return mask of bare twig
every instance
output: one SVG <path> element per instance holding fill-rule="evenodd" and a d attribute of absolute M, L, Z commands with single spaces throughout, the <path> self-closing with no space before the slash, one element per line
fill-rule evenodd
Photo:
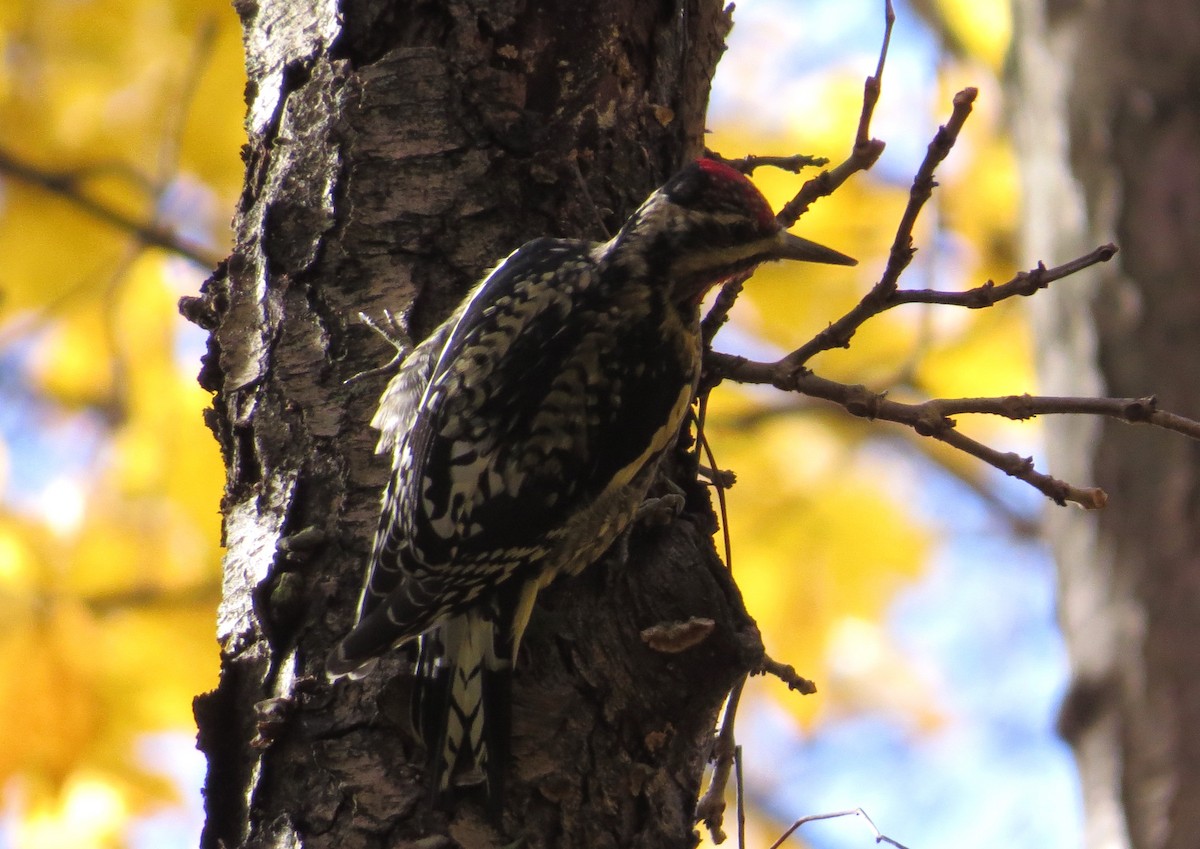
<path fill-rule="evenodd" d="M 743 750 L 741 744 L 735 746 L 734 755 L 736 809 L 738 832 L 738 849 L 745 849 L 746 842 L 745 837 L 745 829 L 746 821 L 744 791 L 743 760 Z"/>
<path fill-rule="evenodd" d="M 732 573 L 733 567 L 731 534 L 729 528 L 725 490 L 730 486 L 729 475 L 720 474 L 713 451 L 705 435 L 704 426 L 707 416 L 708 393 L 700 395 L 696 417 L 697 442 L 705 453 L 711 469 L 715 472 L 710 479 L 717 493 L 721 527 L 723 535 L 726 568 Z"/>
<path fill-rule="evenodd" d="M 726 322 L 730 312 L 742 290 L 744 283 L 751 275 L 753 271 L 748 271 L 731 278 L 724 283 L 715 298 L 712 306 L 701 322 L 701 333 L 703 343 L 706 349 L 710 347 L 715 335 Z"/>
<path fill-rule="evenodd" d="M 1005 299 L 1016 296 L 1029 296 L 1055 282 L 1096 264 L 1109 261 L 1117 252 L 1117 247 L 1110 242 L 1095 249 L 1087 254 L 1063 264 L 1049 269 L 1042 263 L 1030 271 L 1018 273 L 1014 278 L 1004 284 L 998 285 L 989 280 L 981 286 L 958 292 L 927 290 L 897 290 L 882 308 L 887 309 L 902 304 L 916 303 L 959 306 L 971 309 L 987 308 Z"/>
<path fill-rule="evenodd" d="M 706 150 L 706 156 L 720 161 L 749 176 L 759 167 L 771 167 L 791 173 L 798 174 L 806 167 L 822 167 L 828 164 L 829 158 L 799 154 L 787 156 L 762 156 L 750 154 L 739 159 L 729 159 L 711 150 Z"/>
<path fill-rule="evenodd" d="M 861 807 L 850 810 L 811 815 L 796 820 L 768 849 L 776 849 L 801 826 L 814 821 L 854 816 L 862 817 L 872 830 L 876 843 L 887 843 L 898 849 L 907 849 L 903 845 L 881 833 L 874 823 Z"/>
<path fill-rule="evenodd" d="M 863 145 L 868 143 L 870 134 L 870 121 L 881 92 L 882 78 L 891 36 L 895 21 L 895 13 L 891 0 L 885 0 L 884 5 L 885 27 L 884 35 L 875 73 L 866 80 L 864 91 L 864 104 L 856 136 L 856 145 Z"/>
<path fill-rule="evenodd" d="M 786 360 L 791 367 L 801 367 L 818 352 L 837 347 L 847 347 L 856 330 L 867 320 L 892 306 L 891 302 L 897 291 L 898 278 L 910 262 L 915 251 L 912 245 L 912 231 L 917 217 L 931 194 L 935 184 L 933 178 L 936 167 L 949 153 L 963 124 L 970 113 L 976 93 L 975 89 L 967 88 L 955 95 L 951 118 L 938 131 L 928 147 L 927 153 L 913 181 L 908 204 L 899 224 L 884 273 L 872 289 L 845 315 L 788 356 Z"/>
<path fill-rule="evenodd" d="M 771 674 L 787 684 L 789 690 L 798 692 L 804 695 L 811 695 L 817 693 L 817 688 L 814 682 L 799 675 L 793 667 L 779 662 L 764 654 L 761 668 L 752 674 Z"/>
<path fill-rule="evenodd" d="M 926 154 L 913 180 L 908 203 L 899 223 L 887 266 L 879 285 L 894 289 L 900 275 L 910 262 L 914 253 L 912 234 L 916 220 L 935 187 L 934 174 L 937 167 L 949 154 L 957 140 L 958 135 L 970 114 L 977 94 L 977 89 L 969 87 L 960 91 L 954 96 L 951 116 L 945 125 L 941 126 L 928 146 Z"/>
<path fill-rule="evenodd" d="M 737 708 L 747 678 L 743 675 L 730 692 L 714 752 L 714 770 L 709 786 L 697 804 L 695 818 L 704 823 L 714 843 L 720 844 L 727 838 L 722 827 L 726 807 L 725 794 L 734 763 L 736 747 L 734 732 Z"/>
<path fill-rule="evenodd" d="M 878 283 L 846 314 L 775 364 L 757 363 L 708 351 L 706 385 L 711 387 L 727 376 L 744 383 L 764 383 L 837 403 L 856 416 L 897 422 L 912 427 L 919 435 L 933 437 L 1032 485 L 1060 505 L 1071 501 L 1090 509 L 1102 507 L 1108 498 L 1101 489 L 1077 487 L 1035 470 L 1031 459 L 993 449 L 957 431 L 950 415 L 956 412 L 985 412 L 1017 418 L 1037 413 L 1017 414 L 1030 409 L 1029 405 L 994 399 L 961 399 L 959 405 L 969 400 L 975 405 L 967 409 L 944 407 L 944 400 L 907 405 L 888 400 L 885 394 L 820 378 L 804 366 L 815 354 L 837 347 L 847 347 L 859 327 L 872 317 L 903 303 L 943 304 L 977 308 L 989 306 L 1010 297 L 1029 295 L 1055 281 L 1114 256 L 1117 249 L 1111 244 L 1050 270 L 1042 264 L 998 287 L 991 282 L 965 292 L 941 292 L 933 290 L 900 290 L 897 282 L 914 255 L 912 232 L 918 215 L 933 192 L 935 167 L 949 154 L 971 109 L 977 91 L 968 87 L 955 96 L 951 118 L 937 132 L 912 183 L 909 202 L 899 224 L 886 268 Z M 1146 400 L 1117 400 L 1106 404 L 1093 400 L 1088 411 L 1132 421 L 1150 422 L 1197 438 L 1200 424 L 1146 406 Z M 738 291 L 722 291 L 718 305 L 705 320 L 708 333 L 715 333 Z M 1038 412 L 1084 412 L 1085 399 L 1071 399 L 1072 409 L 1059 409 L 1043 403 Z M 870 111 L 870 84 L 858 135 L 861 142 Z"/>
<path fill-rule="evenodd" d="M 1005 502 L 992 487 L 978 477 L 966 473 L 963 467 L 950 461 L 949 456 L 932 448 L 929 443 L 912 432 L 899 431 L 891 434 L 901 450 L 916 452 L 924 461 L 932 463 L 971 491 L 987 505 L 989 515 L 998 517 L 1015 537 L 1030 538 L 1039 533 L 1041 526 L 1036 519 L 1026 515 Z M 783 417 L 829 415 L 830 408 L 816 400 L 794 393 L 785 403 L 758 407 L 720 418 L 721 426 L 735 430 L 753 429 L 763 423 Z M 878 439 L 887 436 L 864 420 L 856 430 L 848 431 L 849 441 L 856 444 L 869 437 Z"/>
<path fill-rule="evenodd" d="M 831 194 L 857 172 L 871 169 L 885 148 L 885 142 L 870 137 L 870 125 L 881 90 L 883 72 L 895 18 L 891 0 L 885 0 L 885 28 L 875 74 L 867 78 L 864 84 L 863 104 L 852 150 L 848 158 L 830 171 L 824 171 L 804 184 L 799 191 L 777 214 L 776 219 L 783 228 L 791 227 L 816 200 Z M 702 325 L 702 335 L 706 348 L 725 321 L 749 274 L 728 280 L 722 287 Z M 760 165 L 771 165 L 791 170 L 787 166 L 811 159 L 814 164 L 817 160 L 805 157 L 758 157 L 752 155 L 732 162 L 747 174 Z"/>
<path fill-rule="evenodd" d="M 761 363 L 713 352 L 708 359 L 708 367 L 721 376 L 745 383 L 767 384 L 833 402 L 859 417 L 889 421 L 909 426 L 919 435 L 935 438 L 982 460 L 1012 476 L 1029 483 L 1059 504 L 1071 502 L 1090 509 L 1102 507 L 1107 499 L 1104 491 L 1094 488 L 1078 488 L 1037 471 L 1029 458 L 995 450 L 959 433 L 951 415 L 969 413 L 998 415 L 1017 420 L 1048 414 L 1082 414 L 1103 415 L 1129 423 L 1154 425 L 1200 440 L 1200 422 L 1158 409 L 1155 398 L 1076 398 L 1025 396 L 1008 396 L 997 398 L 938 399 L 911 404 L 894 401 L 861 385 L 849 385 L 826 379 L 804 369 L 794 370 L 783 360 L 773 363 Z"/>
<path fill-rule="evenodd" d="M 955 422 L 931 404 L 906 404 L 888 399 L 885 393 L 875 393 L 860 385 L 849 385 L 826 379 L 802 369 L 798 372 L 772 364 L 765 364 L 713 354 L 713 365 L 740 382 L 769 383 L 779 388 L 831 401 L 838 404 L 854 415 L 869 419 L 891 421 L 912 427 L 918 434 L 935 438 L 979 458 L 1012 476 L 1031 484 L 1060 505 L 1070 501 L 1089 508 L 1103 507 L 1105 496 L 1101 490 L 1076 488 L 1036 471 L 1031 460 L 1009 453 L 999 452 L 965 436 L 955 430 Z"/>
<path fill-rule="evenodd" d="M 952 423 L 945 428 L 929 435 L 984 461 L 1008 475 L 1025 482 L 1037 489 L 1061 507 L 1069 503 L 1074 503 L 1086 509 L 1099 509 L 1105 506 L 1108 496 L 1102 489 L 1091 487 L 1079 487 L 1037 471 L 1031 457 L 1023 457 L 1012 452 L 1002 452 L 969 437 L 954 429 Z"/>
<path fill-rule="evenodd" d="M 775 217 L 784 228 L 792 226 L 813 202 L 832 193 L 854 174 L 871 168 L 883 152 L 886 143 L 870 137 L 870 126 L 881 91 L 883 72 L 895 18 L 891 0 L 885 0 L 885 28 L 875 74 L 865 79 L 863 104 L 851 154 L 847 159 L 830 171 L 825 171 L 805 184 L 793 199 L 786 204 Z"/>

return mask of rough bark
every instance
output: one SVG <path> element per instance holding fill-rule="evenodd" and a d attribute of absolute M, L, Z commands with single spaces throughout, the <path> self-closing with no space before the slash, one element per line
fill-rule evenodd
<path fill-rule="evenodd" d="M 1196 366 L 1200 359 L 1200 239 L 1200 100 L 1195 93 L 1200 64 L 1200 7 L 1192 0 L 1102 0 L 1090 3 L 1018 0 L 1017 13 L 1018 140 L 1025 175 L 1027 247 L 1031 258 L 1057 259 L 1115 237 L 1122 253 L 1093 276 L 1038 297 L 1043 383 L 1050 394 L 1158 395 L 1162 405 L 1194 418 L 1200 411 Z M 1073 421 L 1048 426 L 1048 455 L 1061 477 L 1102 485 L 1112 496 L 1100 515 L 1052 514 L 1060 566 L 1063 622 L 1073 666 L 1073 681 L 1061 715 L 1060 728 L 1075 749 L 1083 782 L 1089 847 L 1195 847 L 1200 841 L 1200 613 L 1200 447 L 1168 434 L 1132 433 L 1121 425 Z"/>
<path fill-rule="evenodd" d="M 700 152 L 708 85 L 729 24 L 719 2 L 526 4 L 514 0 L 389 3 L 378 0 L 239 0 L 249 69 L 246 186 L 238 208 L 236 249 L 183 312 L 212 331 L 200 382 L 216 393 L 209 418 L 229 471 L 224 501 L 225 583 L 219 618 L 222 670 L 219 688 L 196 701 L 200 746 L 209 759 L 203 847 L 445 845 L 445 833 L 465 846 L 502 845 L 523 837 L 526 846 L 691 846 L 693 809 L 716 715 L 727 688 L 753 659 L 753 630 L 712 549 L 713 514 L 704 490 L 692 482 L 685 515 L 666 528 L 641 528 L 629 542 L 629 557 L 613 557 L 551 590 L 531 623 L 514 684 L 514 760 L 499 834 L 469 798 L 448 813 L 425 805 L 418 752 L 404 730 L 402 682 L 383 669 L 362 682 L 326 683 L 321 664 L 330 646 L 350 625 L 386 473 L 367 424 L 386 377 L 344 381 L 389 359 L 393 351 L 355 317 L 408 310 L 414 337 L 428 332 L 491 264 L 531 236 L 604 236 L 679 164 Z M 692 616 L 712 617 L 718 626 L 706 642 L 677 655 L 655 654 L 637 638 L 640 628 Z M 675 471 L 686 481 L 688 461 L 680 456 Z"/>

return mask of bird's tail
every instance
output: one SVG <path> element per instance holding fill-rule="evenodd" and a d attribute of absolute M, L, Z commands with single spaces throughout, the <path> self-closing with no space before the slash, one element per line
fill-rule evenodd
<path fill-rule="evenodd" d="M 428 776 L 432 793 L 439 796 L 452 788 L 485 784 L 489 807 L 496 811 L 502 798 L 502 779 L 509 748 L 511 660 L 496 650 L 496 625 L 494 612 L 485 606 L 458 615 L 422 637 L 414 704 L 415 719 L 427 744 L 429 760 Z"/>

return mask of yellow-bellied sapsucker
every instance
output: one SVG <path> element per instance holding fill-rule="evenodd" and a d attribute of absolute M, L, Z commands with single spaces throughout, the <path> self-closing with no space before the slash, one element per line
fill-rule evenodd
<path fill-rule="evenodd" d="M 455 774 L 481 767 L 496 794 L 497 752 L 488 765 L 488 746 L 502 745 L 508 732 L 485 715 L 484 676 L 514 660 L 537 593 L 559 573 L 575 574 L 601 556 L 629 524 L 652 482 L 658 459 L 675 440 L 693 398 L 701 370 L 700 300 L 711 287 L 774 259 L 853 265 L 853 259 L 783 231 L 763 196 L 743 174 L 712 159 L 691 163 L 645 201 L 608 243 L 542 238 L 520 247 L 479 283 L 454 313 L 408 356 L 384 393 L 373 424 L 381 434 L 377 450 L 392 457 L 392 468 L 356 625 L 326 660 L 330 675 L 354 674 L 389 648 L 422 637 L 422 666 L 442 679 L 439 701 L 424 719 L 436 789 L 445 789 Z"/>

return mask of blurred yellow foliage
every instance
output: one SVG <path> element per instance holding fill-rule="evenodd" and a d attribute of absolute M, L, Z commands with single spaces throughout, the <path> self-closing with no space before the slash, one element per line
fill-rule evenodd
<path fill-rule="evenodd" d="M 6 810 L 21 815 L 13 835 L 22 848 L 123 846 L 130 818 L 169 798 L 175 788 L 135 756 L 136 740 L 150 731 L 191 728 L 191 698 L 216 684 L 214 613 L 219 596 L 219 502 L 224 473 L 217 449 L 200 416 L 209 399 L 195 383 L 195 355 L 179 356 L 186 328 L 175 307 L 179 294 L 195 289 L 205 272 L 97 219 L 50 188 L 64 188 L 146 225 L 184 228 L 194 243 L 217 255 L 226 249 L 228 212 L 240 187 L 244 75 L 238 21 L 225 0 L 29 0 L 0 4 L 0 154 L 39 173 L 41 183 L 0 171 L 0 367 L 14 375 L 4 391 L 30 400 L 0 434 L 0 549 L 0 726 L 14 733 L 0 734 L 0 787 Z"/>
<path fill-rule="evenodd" d="M 912 483 L 859 457 L 856 430 L 841 431 L 835 417 L 809 409 L 806 415 L 784 398 L 766 408 L 756 394 L 723 386 L 710 401 L 705 432 L 721 467 L 735 470 L 740 481 L 726 495 L 735 576 L 748 609 L 761 626 L 770 654 L 818 682 L 821 694 L 803 698 L 779 686 L 778 693 L 783 705 L 805 724 L 810 724 L 831 706 L 822 684 L 829 681 L 835 666 L 848 664 L 834 649 L 857 649 L 846 640 L 835 640 L 848 621 L 880 622 L 896 592 L 921 573 L 928 551 L 929 535 L 906 507 Z M 876 680 L 881 689 L 893 683 L 885 677 Z"/>
<path fill-rule="evenodd" d="M 984 62 L 994 74 L 999 74 L 1007 54 L 1012 32 L 1011 0 L 936 0 L 936 4 L 944 22 L 969 55 Z"/>
<path fill-rule="evenodd" d="M 27 816 L 16 828 L 17 845 L 30 849 L 49 849 L 53 847 L 70 847 L 74 849 L 105 849 L 123 845 L 121 838 L 131 812 L 124 795 L 109 781 L 83 771 L 67 783 L 58 798 L 40 798 L 31 805 Z"/>

